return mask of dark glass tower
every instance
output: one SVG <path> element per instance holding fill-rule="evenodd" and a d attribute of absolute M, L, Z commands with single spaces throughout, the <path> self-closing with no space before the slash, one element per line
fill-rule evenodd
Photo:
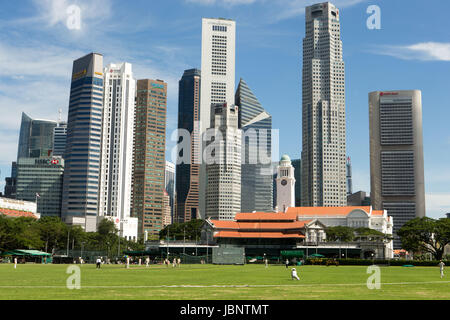
<path fill-rule="evenodd" d="M 198 134 L 200 115 L 200 96 L 201 74 L 200 70 L 196 69 L 185 70 L 179 84 L 178 128 L 186 130 L 190 133 L 191 137 L 190 152 L 190 159 L 189 163 L 181 163 L 176 165 L 176 199 L 177 203 L 176 207 L 175 222 L 183 222 L 198 218 L 199 204 L 199 173 L 200 167 L 198 163 Z M 179 156 L 182 157 L 184 152 L 190 151 L 179 150 Z"/>
<path fill-rule="evenodd" d="M 65 165 L 62 206 L 62 219 L 69 224 L 82 225 L 86 231 L 96 231 L 97 216 L 101 143 L 103 100 L 103 55 L 92 53 L 74 61 L 73 66 L 67 127 L 67 133 L 65 157 Z"/>
<path fill-rule="evenodd" d="M 54 128 L 58 126 L 56 121 L 47 120 L 33 119 L 24 113 L 22 113 L 22 119 L 20 133 L 17 159 L 24 158 L 32 158 L 47 157 L 51 155 L 53 146 L 53 134 Z"/>
<path fill-rule="evenodd" d="M 235 97 L 235 103 L 239 108 L 239 128 L 242 129 L 242 145 L 241 194 L 241 212 L 273 212 L 273 173 L 271 163 L 271 139 L 272 119 L 271 115 L 266 112 L 256 97 L 243 79 L 240 79 L 239 85 Z"/>

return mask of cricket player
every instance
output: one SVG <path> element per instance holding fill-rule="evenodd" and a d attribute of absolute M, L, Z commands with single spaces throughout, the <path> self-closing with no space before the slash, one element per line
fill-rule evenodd
<path fill-rule="evenodd" d="M 129 269 L 130 259 L 127 255 L 126 262 L 126 268 Z"/>
<path fill-rule="evenodd" d="M 99 269 L 101 268 L 101 259 L 99 258 L 97 258 L 96 263 L 96 268 Z"/>
<path fill-rule="evenodd" d="M 146 263 L 146 267 L 149 267 L 150 258 L 148 256 L 145 261 Z"/>
<path fill-rule="evenodd" d="M 17 267 L 17 257 L 15 257 L 14 260 L 14 269 L 18 268 Z"/>
<path fill-rule="evenodd" d="M 292 268 L 291 274 L 292 278 L 293 281 L 293 279 L 300 280 L 297 274 L 297 272 L 295 268 Z"/>
<path fill-rule="evenodd" d="M 444 276 L 444 268 L 445 264 L 444 264 L 443 260 L 440 260 L 440 263 L 438 265 L 440 268 L 440 274 L 441 280 Z"/>

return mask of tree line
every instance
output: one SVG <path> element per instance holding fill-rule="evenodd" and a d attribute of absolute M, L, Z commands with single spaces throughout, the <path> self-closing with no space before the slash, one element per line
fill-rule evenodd
<path fill-rule="evenodd" d="M 68 250 L 105 251 L 110 256 L 115 256 L 126 250 L 144 250 L 145 248 L 142 238 L 136 242 L 132 241 L 128 241 L 124 238 L 119 236 L 114 222 L 104 219 L 99 223 L 97 232 L 85 232 L 81 226 L 68 226 L 58 217 L 43 217 L 38 220 L 31 218 L 22 217 L 14 218 L 9 218 L 0 215 L 0 251 L 5 251 L 17 249 L 31 249 L 40 250 L 49 253 L 53 253 L 59 250 Z"/>

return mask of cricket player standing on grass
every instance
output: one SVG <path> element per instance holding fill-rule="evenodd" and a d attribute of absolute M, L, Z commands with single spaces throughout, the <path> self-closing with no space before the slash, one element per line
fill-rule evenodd
<path fill-rule="evenodd" d="M 292 268 L 291 274 L 292 278 L 293 281 L 293 279 L 300 280 L 297 274 L 297 272 L 295 268 Z"/>
<path fill-rule="evenodd" d="M 445 265 L 443 261 L 441 259 L 440 262 L 438 265 L 440 268 L 440 274 L 441 280 L 444 276 L 444 267 Z"/>
<path fill-rule="evenodd" d="M 14 260 L 14 269 L 18 268 L 17 267 L 17 257 L 15 257 Z"/>

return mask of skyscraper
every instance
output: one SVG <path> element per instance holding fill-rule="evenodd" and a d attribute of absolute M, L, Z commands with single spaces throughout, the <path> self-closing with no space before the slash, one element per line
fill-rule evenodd
<path fill-rule="evenodd" d="M 342 56 L 342 42 L 340 36 L 340 23 L 339 10 L 332 4 L 328 2 L 306 7 L 306 35 L 303 41 L 302 126 L 303 145 L 302 154 L 302 206 L 346 206 L 346 135 L 345 112 L 345 79 L 344 62 Z"/>
<path fill-rule="evenodd" d="M 169 196 L 169 200 L 170 212 L 171 221 L 173 221 L 173 212 L 175 196 L 175 166 L 172 162 L 166 161 L 165 166 L 165 190 Z"/>
<path fill-rule="evenodd" d="M 204 132 L 210 127 L 210 114 L 212 104 L 223 103 L 227 103 L 229 107 L 234 104 L 235 76 L 235 58 L 236 26 L 235 21 L 226 19 L 212 19 L 204 18 L 202 21 L 202 42 L 201 65 L 202 78 L 201 82 L 200 117 L 200 137 L 203 137 Z M 200 216 L 205 219 L 206 205 L 206 186 L 207 182 L 206 169 L 203 158 L 200 168 Z"/>
<path fill-rule="evenodd" d="M 17 165 L 17 190 L 16 199 L 21 200 L 35 202 L 37 203 L 37 211 L 42 217 L 47 216 L 52 216 L 61 217 L 61 202 L 64 167 L 64 160 L 60 157 L 41 157 L 39 158 L 19 158 Z"/>
<path fill-rule="evenodd" d="M 137 239 L 137 218 L 131 218 L 131 189 L 133 158 L 134 119 L 135 107 L 136 81 L 133 76 L 132 65 L 128 63 L 109 64 L 104 70 L 104 103 L 101 160 L 99 199 L 99 216 L 104 217 L 114 222 L 121 236 L 133 240 Z"/>
<path fill-rule="evenodd" d="M 67 137 L 67 122 L 65 122 L 59 121 L 57 126 L 54 128 L 53 137 L 53 156 L 57 156 L 64 157 L 65 150 Z"/>
<path fill-rule="evenodd" d="M 417 217 L 425 217 L 425 209 L 424 164 L 422 126 L 422 110 L 421 91 L 416 90 L 408 91 L 378 91 L 369 93 L 370 155 L 371 177 L 371 201 L 374 209 L 387 210 L 389 216 L 393 216 L 394 224 L 394 248 L 402 248 L 396 233 L 406 222 Z"/>
<path fill-rule="evenodd" d="M 22 158 L 31 158 L 48 157 L 52 155 L 53 141 L 53 129 L 58 126 L 56 121 L 39 119 L 33 119 L 23 112 L 20 133 L 17 159 Z"/>
<path fill-rule="evenodd" d="M 199 210 L 199 198 L 200 152 L 199 126 L 200 124 L 200 96 L 201 74 L 200 70 L 196 69 L 185 70 L 179 84 L 178 122 L 178 128 L 183 129 L 188 131 L 191 136 L 189 150 L 179 150 L 178 155 L 182 158 L 184 152 L 190 152 L 188 163 L 185 162 L 176 164 L 176 188 L 177 202 L 174 222 L 185 222 L 197 218 Z"/>
<path fill-rule="evenodd" d="M 254 94 L 243 79 L 240 80 L 235 97 L 235 103 L 239 111 L 239 127 L 242 131 L 242 157 L 241 180 L 241 212 L 273 212 L 273 190 L 271 154 L 271 140 L 272 118 L 270 114 L 266 112 Z"/>
<path fill-rule="evenodd" d="M 348 196 L 353 194 L 352 177 L 352 168 L 351 161 L 350 157 L 347 157 L 346 168 L 347 187 L 347 196 Z"/>
<path fill-rule="evenodd" d="M 207 178 L 206 197 L 206 218 L 218 220 L 233 220 L 236 214 L 241 211 L 241 144 L 242 134 L 240 129 L 238 129 L 238 106 L 223 104 L 213 104 L 211 114 L 211 129 L 208 133 L 207 145 L 205 151 L 207 155 L 205 161 L 207 162 L 206 167 Z"/>
<path fill-rule="evenodd" d="M 63 186 L 62 217 L 66 223 L 71 224 L 82 225 L 87 232 L 96 231 L 98 206 L 98 200 L 100 165 L 102 123 L 103 101 L 103 55 L 92 53 L 74 61 L 73 66 L 68 117 L 64 180 Z"/>
<path fill-rule="evenodd" d="M 132 206 L 133 217 L 138 218 L 138 235 L 143 235 L 147 233 L 149 235 L 158 236 L 160 231 L 163 227 L 164 201 L 163 197 L 164 193 L 165 155 L 166 133 L 167 89 L 167 84 L 161 80 L 152 80 L 146 79 L 137 81 L 137 90 L 135 120 L 134 153 L 132 191 L 133 208 Z"/>
<path fill-rule="evenodd" d="M 295 206 L 297 207 L 301 207 L 301 159 L 295 159 L 291 161 L 294 168 L 294 176 L 296 181 L 295 186 Z"/>

